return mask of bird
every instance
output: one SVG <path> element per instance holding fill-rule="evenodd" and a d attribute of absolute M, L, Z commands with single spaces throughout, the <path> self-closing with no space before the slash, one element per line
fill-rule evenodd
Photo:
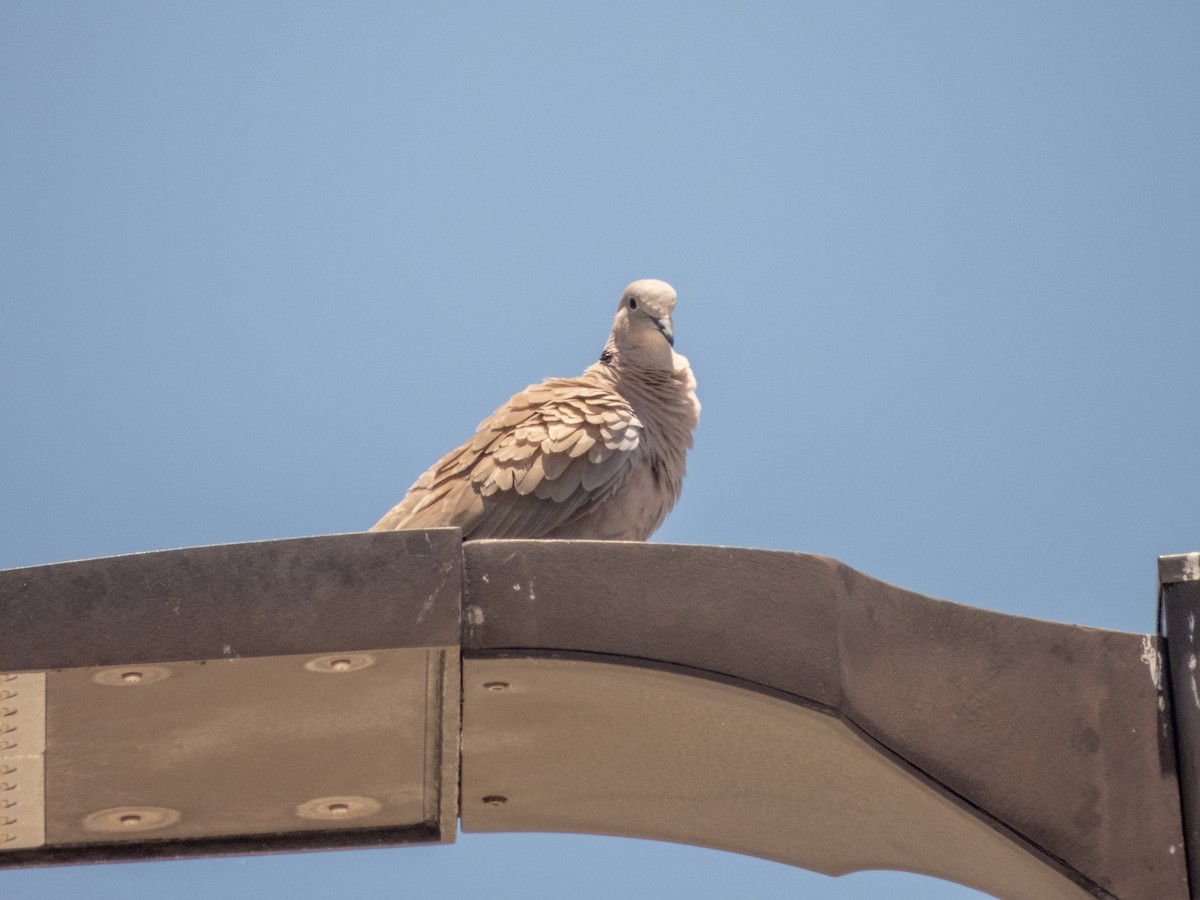
<path fill-rule="evenodd" d="M 381 518 L 369 531 L 458 527 L 464 539 L 575 539 L 645 541 L 659 528 L 679 498 L 700 410 L 695 378 L 687 358 L 674 351 L 673 314 L 678 296 L 672 286 L 658 279 L 640 279 L 623 290 L 611 330 L 598 361 L 575 377 L 549 378 L 518 393 L 480 423 L 473 437 L 441 458 L 419 477 L 400 502 Z"/>

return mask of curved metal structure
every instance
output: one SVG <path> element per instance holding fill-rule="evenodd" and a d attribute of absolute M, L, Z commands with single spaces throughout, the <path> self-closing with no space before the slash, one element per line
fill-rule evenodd
<path fill-rule="evenodd" d="M 1183 898 L 1189 896 L 1175 740 L 1160 638 L 1048 623 L 952 604 L 891 587 L 825 557 L 731 548 L 565 541 L 460 541 L 457 530 L 439 530 L 335 536 L 171 551 L 0 572 L 0 659 L 9 733 L 0 736 L 0 766 L 20 803 L 0 812 L 0 866 L 453 840 L 458 815 L 465 830 L 602 833 L 678 841 L 757 855 L 832 874 L 879 867 L 921 872 L 1012 898 Z"/>

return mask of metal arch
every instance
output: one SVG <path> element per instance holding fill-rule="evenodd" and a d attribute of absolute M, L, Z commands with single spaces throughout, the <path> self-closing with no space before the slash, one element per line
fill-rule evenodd
<path fill-rule="evenodd" d="M 504 814 L 474 808 L 472 764 L 474 661 L 491 657 L 613 659 L 648 669 L 675 667 L 691 676 L 729 682 L 832 716 L 907 775 L 912 776 L 1092 895 L 1128 898 L 1186 897 L 1178 795 L 1155 638 L 1038 621 L 927 598 L 864 576 L 834 560 L 800 554 L 724 548 L 575 542 L 482 542 L 465 544 L 463 827 L 503 828 Z M 952 850 L 899 863 L 854 847 L 859 863 L 806 856 L 802 843 L 788 853 L 761 853 L 834 873 L 854 868 L 895 867 L 936 874 L 1004 896 L 1050 897 L 1046 884 L 1026 893 L 1007 882 L 1016 874 Z M 728 847 L 729 823 L 717 822 L 700 843 Z M 529 758 L 525 747 L 511 761 L 532 771 L 554 762 Z M 901 838 L 893 832 L 871 835 L 880 847 Z M 487 668 L 488 677 L 503 680 L 498 662 Z M 597 830 L 626 834 L 611 824 Z"/>
<path fill-rule="evenodd" d="M 712 547 L 560 541 L 462 541 L 453 529 L 346 535 L 170 551 L 0 572 L 0 705 L 25 739 L 15 748 L 0 734 L 0 780 L 22 796 L 22 817 L 0 812 L 0 867 L 454 840 L 460 766 L 465 830 L 565 830 L 649 837 L 732 849 L 833 873 L 883 867 L 926 872 L 1009 897 L 1188 897 L 1174 737 L 1156 636 L 1109 632 L 1003 615 L 917 595 L 866 577 L 833 560 L 801 554 Z"/>

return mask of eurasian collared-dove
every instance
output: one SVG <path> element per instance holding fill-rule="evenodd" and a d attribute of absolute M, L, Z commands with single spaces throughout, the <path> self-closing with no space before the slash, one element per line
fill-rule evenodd
<path fill-rule="evenodd" d="M 631 283 L 623 292 L 610 336 L 598 361 L 574 378 L 553 378 L 520 392 L 480 424 L 473 438 L 440 459 L 415 482 L 401 502 L 372 527 L 372 531 L 445 526 L 460 527 L 465 538 L 552 538 L 645 540 L 660 526 L 680 495 L 686 458 L 700 409 L 688 360 L 673 351 L 672 313 L 677 299 L 673 288 L 661 280 L 645 279 Z"/>

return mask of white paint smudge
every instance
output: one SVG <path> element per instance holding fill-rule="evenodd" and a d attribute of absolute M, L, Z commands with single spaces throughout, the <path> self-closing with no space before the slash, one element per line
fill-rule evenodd
<path fill-rule="evenodd" d="M 429 613 L 432 607 L 437 594 L 431 594 L 423 604 L 417 616 L 416 621 L 417 623 L 421 623 L 426 615 Z"/>
<path fill-rule="evenodd" d="M 1148 667 L 1152 681 L 1156 689 L 1161 688 L 1161 681 L 1160 658 L 1157 651 L 1155 639 L 1153 635 L 1142 635 L 1142 646 L 1141 661 Z"/>
<path fill-rule="evenodd" d="M 416 621 L 418 623 L 422 622 L 424 618 L 431 610 L 436 598 L 440 594 L 446 583 L 453 568 L 453 564 L 445 563 L 441 567 L 442 579 L 433 593 L 429 595 L 418 614 Z"/>
<path fill-rule="evenodd" d="M 1183 565 L 1182 580 L 1191 581 L 1200 580 L 1200 552 L 1185 554 Z"/>
<path fill-rule="evenodd" d="M 476 627 L 483 624 L 485 618 L 483 609 L 476 605 L 468 605 L 466 609 L 466 618 L 468 626 Z"/>

